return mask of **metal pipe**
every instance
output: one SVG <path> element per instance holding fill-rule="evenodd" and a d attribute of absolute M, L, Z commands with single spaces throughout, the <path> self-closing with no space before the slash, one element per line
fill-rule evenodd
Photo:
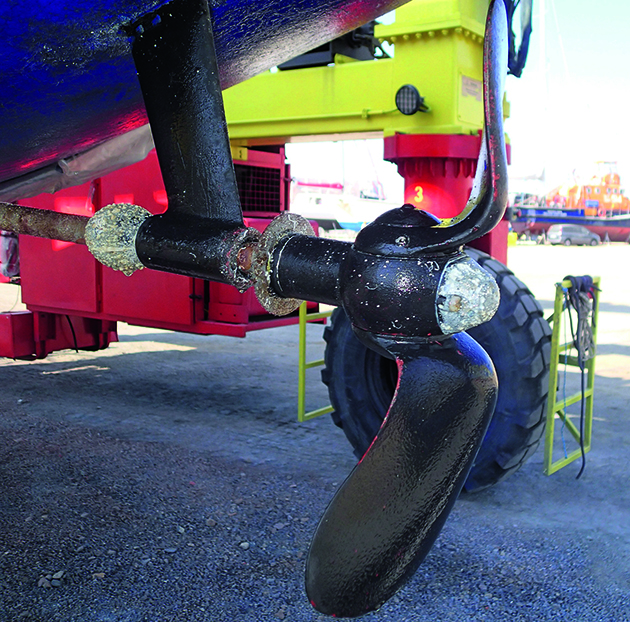
<path fill-rule="evenodd" d="M 48 210 L 27 207 L 9 203 L 0 203 L 0 229 L 16 233 L 76 243 L 85 244 L 85 229 L 90 217 L 77 215 L 60 213 Z"/>
<path fill-rule="evenodd" d="M 337 306 L 341 304 L 340 281 L 339 277 L 341 264 L 350 249 L 350 243 L 336 240 L 300 235 L 293 235 L 288 237 L 274 248 L 272 259 L 271 284 L 277 294 L 285 298 L 306 299 L 325 304 Z"/>
<path fill-rule="evenodd" d="M 508 32 L 507 17 L 504 2 L 495 2 L 490 5 L 487 19 L 484 46 L 484 129 L 475 178 L 469 200 L 463 211 L 457 216 L 451 219 L 445 219 L 437 226 L 424 229 L 422 244 L 425 250 L 446 250 L 459 247 L 487 233 L 495 227 L 503 217 L 507 204 L 508 193 L 507 178 L 507 161 L 503 128 L 503 94 L 507 72 L 508 46 Z"/>
<path fill-rule="evenodd" d="M 251 271 L 251 261 L 247 262 L 247 256 L 251 254 L 260 236 L 254 228 L 236 228 L 230 224 L 213 219 L 188 216 L 182 216 L 176 219 L 172 217 L 149 217 L 142 224 L 135 239 L 135 247 L 139 260 L 149 268 L 217 281 L 233 285 L 243 291 L 253 284 Z"/>

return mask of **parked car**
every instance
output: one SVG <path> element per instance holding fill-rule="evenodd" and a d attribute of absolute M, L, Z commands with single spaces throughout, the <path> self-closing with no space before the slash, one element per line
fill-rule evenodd
<path fill-rule="evenodd" d="M 551 226 L 547 232 L 547 238 L 548 242 L 554 245 L 558 244 L 562 244 L 566 246 L 574 245 L 586 245 L 595 246 L 601 243 L 600 236 L 588 230 L 586 227 L 572 224 L 557 224 Z"/>

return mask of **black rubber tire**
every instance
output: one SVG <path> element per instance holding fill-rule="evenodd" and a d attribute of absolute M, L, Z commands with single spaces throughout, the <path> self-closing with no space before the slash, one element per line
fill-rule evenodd
<path fill-rule="evenodd" d="M 572 244 L 572 243 L 571 239 L 566 239 L 563 243 L 564 246 L 571 246 Z"/>
<path fill-rule="evenodd" d="M 467 248 L 467 253 L 496 278 L 501 294 L 499 309 L 491 321 L 468 331 L 486 350 L 493 360 L 499 380 L 499 395 L 494 415 L 464 487 L 469 492 L 481 490 L 495 484 L 518 469 L 536 449 L 543 435 L 550 360 L 550 327 L 544 319 L 541 307 L 528 289 L 506 266 L 477 250 Z M 336 309 L 324 334 L 327 345 L 322 379 L 328 387 L 333 410 L 333 422 L 343 430 L 358 459 L 364 454 L 379 429 L 393 395 L 397 379 L 397 371 L 394 362 L 366 348 L 353 334 L 350 323 L 342 309 Z"/>

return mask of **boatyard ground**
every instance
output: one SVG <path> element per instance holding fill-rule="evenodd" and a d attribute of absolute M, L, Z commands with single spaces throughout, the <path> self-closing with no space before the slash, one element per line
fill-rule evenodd
<path fill-rule="evenodd" d="M 252 333 L 245 340 L 180 334 L 120 325 L 120 342 L 101 352 L 62 352 L 37 362 L 0 361 L 0 622 L 197 622 L 324 621 L 305 600 L 302 580 L 309 539 L 327 502 L 355 463 L 344 435 L 325 416 L 304 424 L 296 423 L 297 379 L 297 327 L 288 327 Z M 368 621 L 535 621 L 628 622 L 630 611 L 630 245 L 615 244 L 592 247 L 556 247 L 532 245 L 510 247 L 509 267 L 529 286 L 549 313 L 556 283 L 569 274 L 602 276 L 593 441 L 583 477 L 577 481 L 578 462 L 549 477 L 542 475 L 542 447 L 519 472 L 490 490 L 461 497 L 430 555 L 407 586 L 379 612 L 366 616 Z M 312 369 L 308 387 L 309 409 L 327 404 L 326 392 Z M 308 358 L 322 355 L 321 325 L 308 327 Z M 19 308 L 18 287 L 2 285 L 0 309 Z"/>

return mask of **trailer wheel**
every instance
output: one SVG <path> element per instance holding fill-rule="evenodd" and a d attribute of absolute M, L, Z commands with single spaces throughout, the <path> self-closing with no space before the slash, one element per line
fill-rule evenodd
<path fill-rule="evenodd" d="M 499 381 L 499 391 L 496 409 L 475 461 L 463 489 L 470 492 L 489 487 L 517 470 L 537 448 L 544 430 L 545 410 L 550 362 L 550 329 L 539 304 L 524 284 L 505 266 L 484 253 L 473 249 L 466 249 L 467 253 L 496 278 L 501 292 L 500 307 L 492 320 L 468 331 L 486 350 L 494 361 Z M 322 379 L 328 387 L 333 410 L 333 422 L 343 430 L 359 459 L 364 454 L 378 431 L 393 395 L 397 380 L 397 371 L 394 362 L 365 347 L 353 334 L 349 320 L 342 309 L 336 309 L 324 334 L 327 345 Z"/>

